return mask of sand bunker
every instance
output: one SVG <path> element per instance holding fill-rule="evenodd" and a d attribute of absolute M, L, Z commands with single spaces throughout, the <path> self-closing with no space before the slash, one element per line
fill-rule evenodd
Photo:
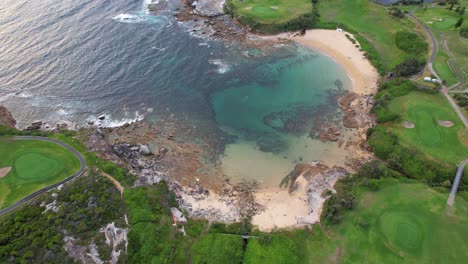
<path fill-rule="evenodd" d="M 407 128 L 411 129 L 414 128 L 415 128 L 415 124 L 411 122 L 407 121 L 404 122 L 404 127 Z"/>
<path fill-rule="evenodd" d="M 6 176 L 9 172 L 11 169 L 11 167 L 3 167 L 5 168 L 0 168 L 0 178 L 2 178 Z"/>
<path fill-rule="evenodd" d="M 455 124 L 454 123 L 453 121 L 445 120 L 438 120 L 438 124 L 441 126 L 446 127 L 451 127 Z"/>

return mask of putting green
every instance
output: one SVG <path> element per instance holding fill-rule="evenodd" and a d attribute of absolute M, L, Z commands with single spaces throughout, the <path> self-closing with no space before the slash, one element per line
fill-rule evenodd
<path fill-rule="evenodd" d="M 389 105 L 390 110 L 402 116 L 402 122 L 393 124 L 390 129 L 398 135 L 400 142 L 408 147 L 417 149 L 431 158 L 432 158 L 452 164 L 456 164 L 467 157 L 468 147 L 461 142 L 465 138 L 467 133 L 456 114 L 444 96 L 440 94 L 431 94 L 415 91 L 404 96 L 393 99 Z M 438 120 L 447 120 L 455 122 L 453 127 L 444 127 L 438 124 Z M 403 127 L 403 121 L 409 121 L 415 124 L 415 128 L 410 129 Z"/>
<path fill-rule="evenodd" d="M 80 164 L 78 158 L 71 152 L 59 145 L 49 142 L 31 140 L 23 141 L 24 140 L 17 141 L 9 139 L 0 138 L 0 167 L 11 167 L 10 172 L 4 177 L 0 179 L 0 208 L 6 207 L 26 196 L 42 188 L 57 182 L 70 176 L 79 170 Z"/>
<path fill-rule="evenodd" d="M 407 212 L 391 211 L 382 215 L 379 221 L 379 228 L 382 233 L 390 246 L 397 248 L 406 252 L 411 252 L 420 249 L 423 238 L 423 224 L 418 221 L 415 217 Z"/>
<path fill-rule="evenodd" d="M 446 204 L 448 193 L 440 193 L 423 184 L 412 181 L 405 181 L 389 178 L 385 178 L 378 181 L 380 189 L 374 192 L 369 191 L 364 187 L 360 187 L 357 191 L 360 195 L 359 202 L 356 208 L 346 214 L 341 224 L 330 226 L 326 229 L 327 236 L 317 237 L 312 236 L 307 246 L 308 254 L 308 263 L 330 263 L 329 259 L 337 259 L 336 263 L 468 263 L 468 202 L 457 196 L 454 207 L 448 207 Z"/>
<path fill-rule="evenodd" d="M 434 118 L 429 107 L 411 107 L 408 111 L 408 115 L 410 120 L 414 120 L 415 123 L 417 123 L 415 130 L 422 143 L 428 146 L 439 146 L 441 143 L 441 139 L 440 126 Z"/>
<path fill-rule="evenodd" d="M 277 24 L 284 23 L 307 13 L 311 11 L 312 5 L 310 0 L 227 0 L 228 5 L 233 6 L 235 15 L 241 17 L 245 17 L 258 23 L 273 24 Z"/>
<path fill-rule="evenodd" d="M 23 155 L 16 159 L 14 166 L 18 178 L 30 180 L 41 180 L 51 178 L 58 174 L 63 167 L 63 163 L 61 165 L 57 159 L 50 158 L 39 153 L 29 153 Z M 41 175 L 41 178 L 36 176 Z"/>
<path fill-rule="evenodd" d="M 257 5 L 259 6 L 255 6 L 251 9 L 252 13 L 258 16 L 264 17 L 268 17 L 268 18 L 276 16 L 278 14 L 278 10 L 270 7 L 269 6 Z"/>

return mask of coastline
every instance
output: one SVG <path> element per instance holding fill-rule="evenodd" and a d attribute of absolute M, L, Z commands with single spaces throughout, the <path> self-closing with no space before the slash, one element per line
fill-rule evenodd
<path fill-rule="evenodd" d="M 348 35 L 354 40 L 353 34 L 343 31 L 319 29 L 306 30 L 305 35 L 299 35 L 296 33 L 286 33 L 270 36 L 260 36 L 259 38 L 266 40 L 288 40 L 319 51 L 332 59 L 345 70 L 352 81 L 353 86 L 351 91 L 361 95 L 371 94 L 375 93 L 379 75 L 377 71 L 365 57 L 363 51 L 356 47 L 359 43 L 354 44 L 345 36 Z"/>
<path fill-rule="evenodd" d="M 280 187 L 260 188 L 255 194 L 257 201 L 265 208 L 253 217 L 252 223 L 264 231 L 268 231 L 278 228 L 284 228 L 307 225 L 319 222 L 323 204 L 327 198 L 322 197 L 322 192 L 327 189 L 332 189 L 337 180 L 345 175 L 338 171 L 342 167 L 333 167 L 340 164 L 330 164 L 329 168 L 322 172 L 314 173 L 306 178 L 307 171 L 298 176 L 296 183 L 296 189 L 292 192 Z M 352 113 L 357 107 L 360 113 L 368 114 L 371 107 L 367 100 L 377 91 L 379 75 L 377 71 L 365 57 L 363 52 L 356 45 L 360 43 L 353 44 L 346 36 L 354 39 L 353 35 L 344 31 L 315 29 L 306 31 L 303 36 L 293 33 L 284 33 L 272 36 L 251 36 L 255 38 L 267 41 L 291 41 L 316 50 L 329 57 L 342 67 L 352 81 L 351 91 L 357 95 L 352 101 L 347 103 L 349 108 L 342 110 L 346 112 L 353 107 Z M 341 150 L 346 152 L 346 158 L 341 162 L 346 163 L 351 157 L 364 160 L 369 158 L 373 155 L 362 149 L 357 144 L 350 148 L 345 147 Z M 367 123 L 351 130 L 354 138 L 360 143 L 366 141 L 366 128 L 372 125 Z M 352 170 L 351 166 L 345 166 L 348 170 Z"/>
<path fill-rule="evenodd" d="M 258 226 L 260 230 L 267 231 L 277 228 L 291 228 L 311 224 L 320 221 L 321 209 L 326 198 L 321 196 L 325 190 L 332 190 L 335 182 L 345 175 L 343 167 L 351 171 L 364 161 L 370 158 L 372 154 L 363 149 L 360 144 L 366 140 L 365 130 L 373 124 L 367 118 L 370 107 L 368 100 L 375 91 L 378 78 L 377 72 L 359 49 L 346 38 L 345 33 L 332 30 L 308 30 L 304 36 L 297 36 L 290 32 L 274 36 L 253 36 L 252 41 L 292 41 L 319 51 L 330 57 L 345 70 L 352 80 L 351 97 L 340 99 L 340 107 L 346 115 L 350 113 L 352 126 L 344 124 L 335 124 L 333 128 L 342 129 L 339 133 L 339 139 L 327 140 L 342 154 L 332 161 L 328 159 L 321 162 L 328 166 L 322 171 L 313 171 L 315 160 L 305 160 L 303 164 L 310 167 L 297 176 L 293 190 L 274 186 L 241 192 L 224 178 L 218 177 L 224 173 L 216 168 L 212 168 L 197 158 L 203 154 L 203 150 L 194 144 L 174 141 L 173 136 L 184 131 L 189 134 L 197 133 L 197 129 L 192 126 L 182 127 L 173 120 L 166 120 L 158 125 L 151 126 L 141 122 L 129 123 L 113 128 L 100 127 L 100 121 L 107 120 L 111 117 L 97 118 L 91 122 L 87 119 L 88 135 L 87 145 L 90 150 L 100 152 L 104 158 L 121 164 L 125 163 L 129 164 L 130 172 L 138 177 L 138 185 L 152 184 L 162 179 L 167 180 L 176 194 L 180 205 L 192 217 L 199 217 L 214 221 L 228 222 L 239 221 L 244 211 L 256 211 L 252 216 L 252 223 Z M 141 155 L 136 149 L 141 145 L 147 145 L 153 154 L 149 156 Z M 120 150 L 120 157 L 116 156 L 115 148 Z M 355 120 L 364 116 L 364 120 Z M 332 134 L 337 131 L 330 129 Z"/>
<path fill-rule="evenodd" d="M 353 35 L 344 31 L 340 32 L 336 30 L 325 30 L 317 29 L 315 30 L 307 30 L 304 36 L 296 36 L 287 38 L 308 47 L 316 49 L 324 53 L 336 61 L 340 66 L 344 68 L 352 81 L 353 85 L 352 91 L 360 95 L 371 94 L 375 93 L 377 82 L 379 78 L 379 75 L 376 70 L 365 57 L 363 52 L 356 47 L 357 44 L 353 44 L 346 36 L 347 34 L 354 39 Z"/>

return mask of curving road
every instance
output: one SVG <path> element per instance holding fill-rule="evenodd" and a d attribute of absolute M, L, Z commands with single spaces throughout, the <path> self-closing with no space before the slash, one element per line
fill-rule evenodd
<path fill-rule="evenodd" d="M 433 62 L 435 59 L 438 49 L 438 42 L 430 28 L 427 26 L 420 20 L 415 16 L 413 11 L 410 11 L 409 16 L 417 22 L 421 26 L 422 26 L 431 38 L 432 42 L 432 53 L 428 61 L 428 67 L 430 71 L 438 80 L 441 85 L 441 89 L 443 94 L 449 102 L 452 107 L 465 127 L 468 128 L 468 121 L 464 115 L 459 107 L 448 93 L 448 88 L 442 84 L 442 81 L 435 70 L 433 68 Z M 450 51 L 449 52 L 451 55 Z"/>
<path fill-rule="evenodd" d="M 461 111 L 459 107 L 453 99 L 448 93 L 448 88 L 443 85 L 440 78 L 436 72 L 433 68 L 433 62 L 435 59 L 438 49 L 438 43 L 430 28 L 415 16 L 413 11 L 410 11 L 409 16 L 417 22 L 421 26 L 422 26 L 431 38 L 432 42 L 432 53 L 428 61 L 428 67 L 431 73 L 438 79 L 441 86 L 442 92 L 447 99 L 454 110 L 455 111 L 466 128 L 468 128 L 468 122 L 466 118 Z M 468 159 L 462 161 L 458 167 L 456 174 L 447 203 L 448 205 L 452 206 L 454 203 L 455 196 L 459 186 L 464 169 L 465 165 L 468 164 Z M 446 50 L 452 60 L 452 61 L 456 61 L 455 60 L 447 45 L 446 44 L 442 34 L 440 34 L 441 40 L 443 46 Z M 456 66 L 457 71 L 459 71 L 457 64 Z"/>
<path fill-rule="evenodd" d="M 3 215 L 17 208 L 33 199 L 46 192 L 50 190 L 59 186 L 60 185 L 72 180 L 81 175 L 86 169 L 86 163 L 84 157 L 76 150 L 74 148 L 63 142 L 52 138 L 33 136 L 17 136 L 12 139 L 17 140 L 33 140 L 44 141 L 54 143 L 59 145 L 65 148 L 71 152 L 79 159 L 80 163 L 80 167 L 78 171 L 69 177 L 51 185 L 38 190 L 31 194 L 23 198 L 17 202 L 5 208 L 0 210 L 0 215 Z"/>

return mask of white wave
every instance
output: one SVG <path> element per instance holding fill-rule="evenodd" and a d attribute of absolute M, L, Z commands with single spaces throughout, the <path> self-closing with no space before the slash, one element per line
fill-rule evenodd
<path fill-rule="evenodd" d="M 113 18 L 113 19 L 119 22 L 126 23 L 139 23 L 144 22 L 144 19 L 141 17 L 137 15 L 125 14 L 120 14 L 114 17 Z"/>
<path fill-rule="evenodd" d="M 210 62 L 208 63 L 218 66 L 218 69 L 216 70 L 219 74 L 223 74 L 229 71 L 230 71 L 230 65 L 226 64 L 226 63 L 219 59 L 213 59 L 208 61 Z"/>
<path fill-rule="evenodd" d="M 137 111 L 132 115 L 134 116 L 130 117 L 126 117 L 119 119 L 112 119 L 111 115 L 105 114 L 103 120 L 99 119 L 101 116 L 91 116 L 86 119 L 87 124 L 88 123 L 92 123 L 97 126 L 104 127 L 118 127 L 123 125 L 127 123 L 131 123 L 143 120 L 145 116 Z M 129 115 L 126 111 L 124 115 Z"/>
<path fill-rule="evenodd" d="M 29 98 L 33 95 L 27 92 L 22 92 L 20 93 L 10 93 L 2 95 L 0 95 L 0 102 L 3 102 L 15 97 L 22 98 Z"/>

